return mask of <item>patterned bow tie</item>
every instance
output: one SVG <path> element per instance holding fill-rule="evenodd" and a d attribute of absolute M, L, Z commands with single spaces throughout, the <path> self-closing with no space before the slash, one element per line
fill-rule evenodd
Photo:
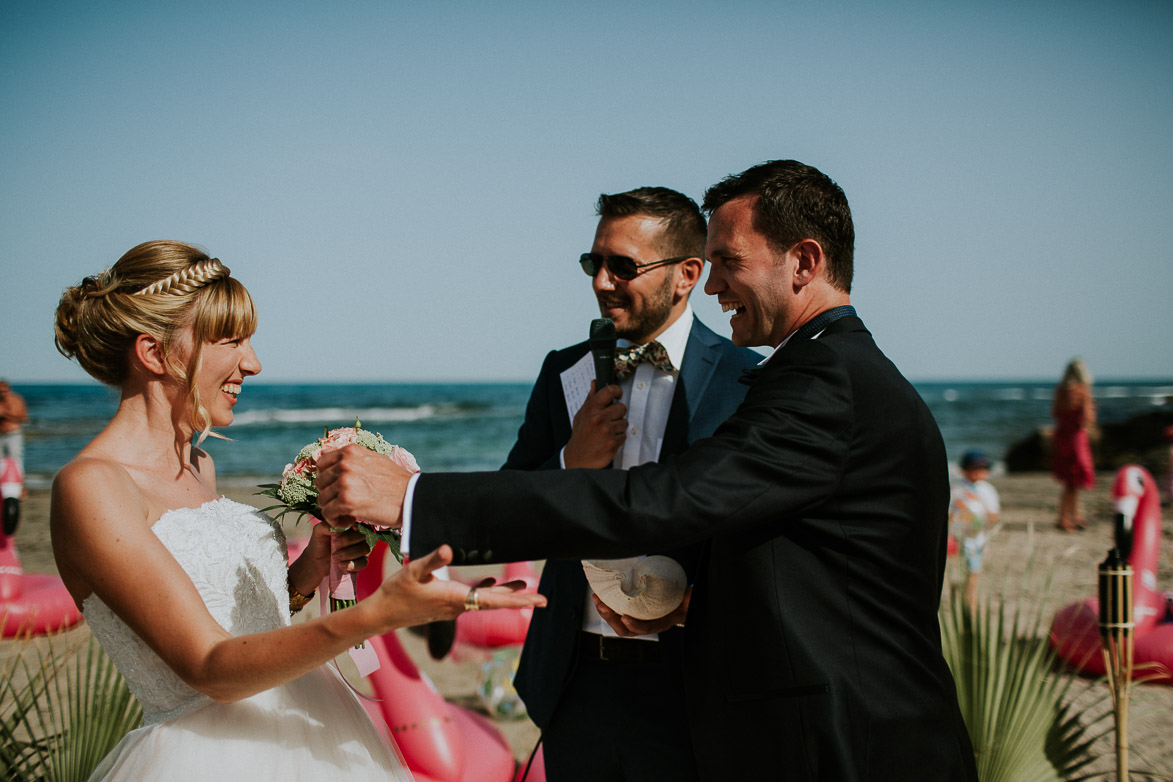
<path fill-rule="evenodd" d="M 657 341 L 653 341 L 644 345 L 624 348 L 619 348 L 616 352 L 616 357 L 614 367 L 617 380 L 621 380 L 633 374 L 638 364 L 642 362 L 650 363 L 654 368 L 669 372 L 673 371 L 673 366 L 665 348 Z"/>

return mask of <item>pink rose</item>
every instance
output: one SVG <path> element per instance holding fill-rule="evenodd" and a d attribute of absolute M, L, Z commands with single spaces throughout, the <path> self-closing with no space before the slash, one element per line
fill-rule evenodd
<path fill-rule="evenodd" d="M 396 445 L 389 456 L 397 465 L 413 473 L 419 473 L 420 469 L 413 455 L 405 449 Z"/>
<path fill-rule="evenodd" d="M 353 428 L 340 428 L 330 432 L 328 436 L 321 441 L 321 447 L 318 452 L 330 452 L 358 442 L 357 431 Z"/>
<path fill-rule="evenodd" d="M 309 459 L 301 459 L 291 464 L 287 464 L 281 475 L 284 480 L 292 475 L 301 475 L 310 471 L 313 467 Z"/>

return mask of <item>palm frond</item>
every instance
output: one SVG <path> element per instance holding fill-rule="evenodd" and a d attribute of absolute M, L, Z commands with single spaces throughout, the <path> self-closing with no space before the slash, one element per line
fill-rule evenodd
<path fill-rule="evenodd" d="M 973 608 L 966 606 L 961 590 L 951 590 L 940 611 L 943 652 L 955 678 L 960 707 L 974 747 L 981 782 L 1010 782 L 1029 779 L 1033 782 L 1062 782 L 1095 760 L 1091 745 L 1113 727 L 1105 724 L 1112 712 L 1108 694 L 1091 692 L 1095 682 L 1083 684 L 1092 694 L 1091 705 L 1074 710 L 1072 688 L 1079 680 L 1074 673 L 1056 672 L 1056 657 L 1047 642 L 1042 600 L 1034 616 L 1028 619 L 1022 607 L 1022 593 L 1009 602 L 1002 595 L 995 601 L 981 601 Z M 1043 593 L 1051 588 L 1049 573 Z M 1081 704 L 1090 699 L 1080 694 Z"/>
<path fill-rule="evenodd" d="M 46 650 L 32 644 L 13 657 L 0 685 L 1 700 L 15 705 L 0 712 L 0 739 L 8 750 L 0 752 L 0 770 L 12 780 L 45 780 L 49 782 L 84 782 L 101 760 L 128 732 L 142 724 L 142 711 L 115 667 L 92 636 L 62 651 Z"/>
<path fill-rule="evenodd" d="M 29 667 L 24 655 L 28 647 L 28 636 L 16 640 L 16 651 L 8 660 L 0 677 L 0 704 L 4 705 L 0 712 L 0 778 L 14 782 L 35 779 L 27 759 L 46 745 L 47 739 L 38 737 L 28 729 L 29 720 L 34 716 L 38 703 L 45 695 L 48 683 L 45 671 L 38 667 Z"/>

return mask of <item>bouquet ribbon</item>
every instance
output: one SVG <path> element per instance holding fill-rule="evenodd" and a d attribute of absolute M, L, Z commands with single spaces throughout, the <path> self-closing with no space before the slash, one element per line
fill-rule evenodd
<path fill-rule="evenodd" d="M 332 559 L 329 572 L 325 578 L 320 589 L 321 598 L 321 611 L 323 616 L 336 607 L 353 605 L 357 603 L 356 576 L 354 572 L 344 570 L 338 562 Z M 380 668 L 377 652 L 371 645 L 363 643 L 348 650 L 349 655 L 358 669 L 360 676 L 365 678 Z M 332 536 L 331 543 L 332 551 L 338 546 L 337 538 Z"/>

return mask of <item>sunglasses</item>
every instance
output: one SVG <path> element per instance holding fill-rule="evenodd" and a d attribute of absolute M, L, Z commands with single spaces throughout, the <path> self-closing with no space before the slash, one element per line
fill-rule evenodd
<path fill-rule="evenodd" d="M 606 256 L 596 253 L 585 253 L 580 256 L 580 264 L 584 272 L 593 279 L 605 264 L 615 278 L 629 282 L 644 271 L 653 267 L 681 262 L 695 256 L 676 257 L 638 265 L 632 258 L 624 256 Z"/>

